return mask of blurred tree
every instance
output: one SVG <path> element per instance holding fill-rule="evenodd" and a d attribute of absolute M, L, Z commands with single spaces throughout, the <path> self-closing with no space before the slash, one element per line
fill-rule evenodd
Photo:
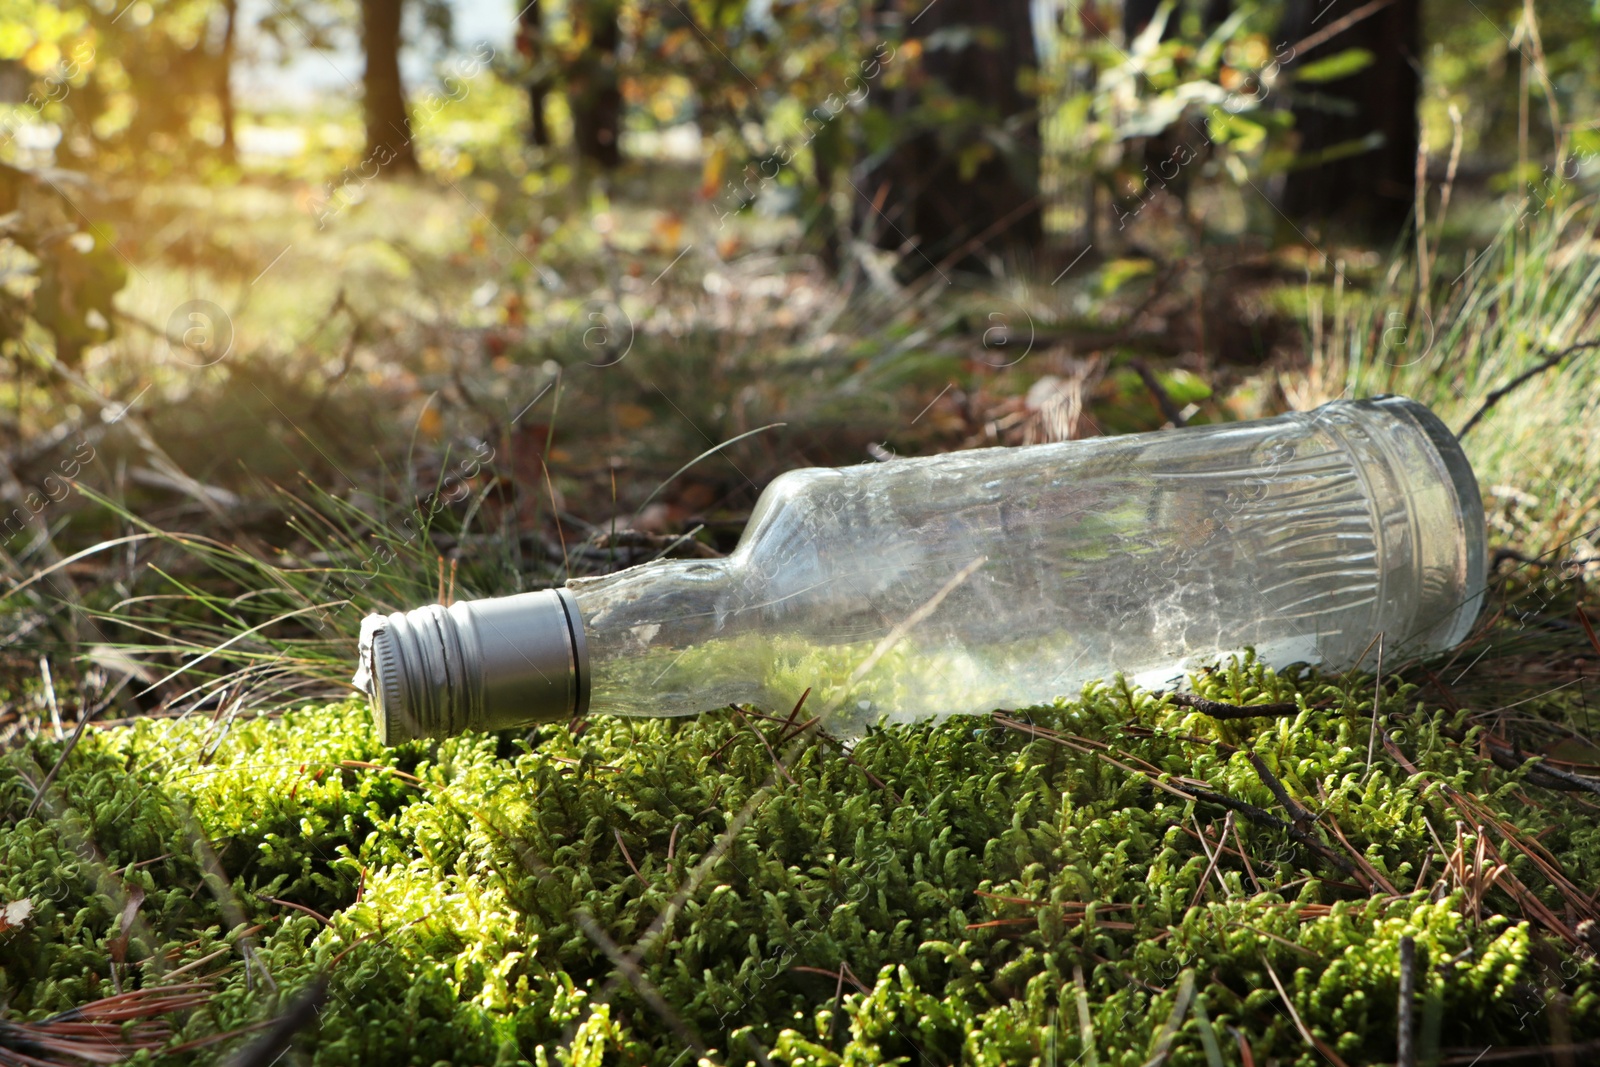
<path fill-rule="evenodd" d="M 224 23 L 218 57 L 217 95 L 221 128 L 220 152 L 225 162 L 232 164 L 237 163 L 236 130 L 236 110 L 232 87 L 232 77 L 237 45 L 239 7 L 238 0 L 223 0 Z"/>
<path fill-rule="evenodd" d="M 1165 0 L 1124 0 L 1122 7 L 1124 33 L 1127 38 L 1137 37 L 1157 14 Z M 1208 32 L 1221 24 L 1233 12 L 1232 0 L 1201 0 L 1202 26 Z M 1180 19 L 1169 17 L 1163 31 L 1162 40 L 1170 39 L 1179 31 Z"/>
<path fill-rule="evenodd" d="M 931 262 L 955 253 L 961 257 L 1035 248 L 1042 237 L 1042 213 L 1036 187 L 1040 143 L 1036 102 L 1022 86 L 1022 79 L 1038 66 L 1029 0 L 933 0 L 907 23 L 908 44 L 920 45 L 922 78 L 916 92 L 897 93 L 894 118 L 913 131 L 872 174 L 870 194 L 889 226 L 876 226 L 878 242 L 891 246 L 913 241 Z"/>
<path fill-rule="evenodd" d="M 115 333 L 113 297 L 127 282 L 127 268 L 102 227 L 88 224 L 83 209 L 96 210 L 97 189 L 80 174 L 52 169 L 24 170 L 0 163 L 0 253 L 15 279 L 26 279 L 34 284 L 18 287 L 0 286 L 0 349 L 14 360 L 32 362 L 32 349 L 27 340 L 30 319 L 51 336 L 55 358 L 68 367 L 78 367 L 86 348 L 109 339 Z"/>
<path fill-rule="evenodd" d="M 621 40 L 619 21 L 621 0 L 573 0 L 571 13 L 579 49 L 566 77 L 573 120 L 573 135 L 580 157 L 612 170 L 621 163 L 620 143 L 622 104 L 618 67 L 618 51 Z"/>
<path fill-rule="evenodd" d="M 530 116 L 528 142 L 537 147 L 548 147 L 551 143 L 546 113 L 546 99 L 552 87 L 552 81 L 540 0 L 530 0 L 519 11 L 516 46 L 528 66 L 527 87 Z"/>
<path fill-rule="evenodd" d="M 1349 74 L 1295 94 L 1294 125 L 1299 134 L 1299 158 L 1284 185 L 1280 206 L 1292 220 L 1344 224 L 1375 240 L 1392 239 L 1406 226 L 1414 205 L 1416 160 L 1419 141 L 1418 105 L 1420 90 L 1421 0 L 1393 0 L 1386 4 L 1357 0 L 1290 0 L 1281 32 L 1287 42 L 1312 42 L 1311 47 L 1297 46 L 1290 72 L 1357 48 L 1370 57 Z"/>
<path fill-rule="evenodd" d="M 361 37 L 365 58 L 363 78 L 363 106 L 366 135 L 366 157 L 376 161 L 383 172 L 410 173 L 419 169 L 412 139 L 412 131 L 399 64 L 403 9 L 402 0 L 361 0 Z"/>

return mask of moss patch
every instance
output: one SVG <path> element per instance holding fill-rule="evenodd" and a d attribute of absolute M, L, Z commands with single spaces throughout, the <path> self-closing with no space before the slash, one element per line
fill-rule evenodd
<path fill-rule="evenodd" d="M 1249 663 L 1197 679 L 1200 693 L 1227 702 L 1299 701 L 1299 715 L 1221 723 L 1118 683 L 1087 689 L 1081 700 L 1014 715 L 1021 728 L 978 717 L 873 732 L 847 754 L 806 737 L 785 746 L 780 725 L 726 712 L 690 720 L 593 719 L 581 733 L 545 727 L 527 739 L 477 736 L 383 750 L 358 703 L 253 720 L 153 722 L 85 736 L 33 817 L 24 815 L 60 744 L 39 742 L 0 764 L 0 900 L 32 899 L 34 914 L 0 936 L 0 997 L 12 1018 L 40 1019 L 217 951 L 218 995 L 175 1021 L 176 1043 L 266 1019 L 324 970 L 332 997 L 298 1054 L 314 1063 L 692 1063 L 705 1053 L 718 1062 L 1142 1064 L 1164 1047 L 1170 1064 L 1240 1063 L 1243 1041 L 1258 1063 L 1328 1063 L 1301 1035 L 1274 983 L 1275 974 L 1311 1036 L 1349 1064 L 1394 1060 L 1401 937 L 1417 942 L 1417 1030 L 1424 1063 L 1467 1049 L 1600 1038 L 1600 969 L 1536 920 L 1539 907 L 1569 924 L 1579 917 L 1545 869 L 1493 830 L 1477 839 L 1484 810 L 1585 888 L 1600 865 L 1600 831 L 1583 796 L 1547 791 L 1483 759 L 1464 715 L 1429 709 L 1408 686 L 1389 687 L 1380 728 L 1420 773 L 1410 774 L 1379 741 L 1369 769 L 1372 688 L 1277 676 Z M 1318 819 L 1300 842 L 1237 805 L 1288 818 L 1249 753 L 1253 752 Z M 786 758 L 781 774 L 758 727 Z M 192 1055 L 212 1059 L 242 1038 Z"/>

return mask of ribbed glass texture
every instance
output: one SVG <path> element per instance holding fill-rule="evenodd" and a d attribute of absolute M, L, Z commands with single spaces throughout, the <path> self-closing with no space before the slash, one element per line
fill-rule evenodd
<path fill-rule="evenodd" d="M 1389 659 L 1446 649 L 1464 637 L 1482 606 L 1485 561 L 1483 513 L 1474 477 L 1454 438 L 1426 408 L 1401 398 L 1347 401 L 1267 420 L 1017 448 L 992 448 L 844 468 L 797 470 L 781 476 L 765 491 L 736 550 L 725 560 L 659 562 L 568 584 L 583 617 L 590 658 L 593 711 L 639 715 L 688 714 L 744 701 L 785 711 L 810 687 L 807 714 L 828 713 L 833 729 L 849 734 L 881 718 L 900 721 L 1049 702 L 1118 671 L 1155 686 L 1248 647 L 1275 667 L 1302 661 L 1336 670 L 1375 661 L 1380 636 Z"/>

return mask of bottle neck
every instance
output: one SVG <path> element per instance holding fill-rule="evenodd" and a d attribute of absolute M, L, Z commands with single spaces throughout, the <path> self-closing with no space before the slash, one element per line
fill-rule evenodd
<path fill-rule="evenodd" d="M 752 673 L 740 647 L 762 645 L 756 624 L 763 580 L 737 555 L 721 560 L 657 561 L 598 578 L 574 579 L 566 585 L 581 618 L 590 666 L 591 710 L 623 714 L 658 715 L 691 714 L 736 702 L 759 700 L 761 671 Z"/>

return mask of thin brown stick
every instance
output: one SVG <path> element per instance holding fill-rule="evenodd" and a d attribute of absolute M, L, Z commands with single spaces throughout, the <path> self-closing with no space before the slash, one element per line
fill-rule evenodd
<path fill-rule="evenodd" d="M 339 766 L 346 769 L 360 769 L 387 772 L 408 783 L 420 787 L 424 784 L 422 780 L 416 776 L 387 765 L 366 761 L 348 759 L 340 761 Z"/>
<path fill-rule="evenodd" d="M 1070 737 L 1031 723 L 1024 723 L 997 712 L 992 718 L 998 725 L 1061 745 L 1087 755 L 1093 755 L 1105 762 L 1126 772 L 1143 777 L 1154 787 L 1186 800 L 1198 799 L 1212 802 L 1235 811 L 1251 821 L 1283 832 L 1347 874 L 1360 874 L 1355 866 L 1302 829 L 1256 806 L 1229 796 L 1190 784 L 1163 780 L 1161 772 L 1155 769 L 1142 771 L 1096 749 L 1110 747 L 1084 738 Z"/>
<path fill-rule="evenodd" d="M 802 732 L 813 723 L 820 720 L 820 716 L 814 718 L 789 735 L 788 731 L 791 727 L 812 691 L 812 687 L 807 686 L 797 701 L 779 733 L 779 745 L 786 744 L 788 740 Z"/>
<path fill-rule="evenodd" d="M 205 1047 L 272 1026 L 276 1023 L 277 1019 L 264 1019 L 237 1028 L 233 1030 L 205 1036 L 161 1051 L 162 1057 L 168 1057 Z"/>
<path fill-rule="evenodd" d="M 642 886 L 647 886 L 646 882 L 632 858 L 618 829 L 613 828 L 613 832 L 623 856 L 629 867 Z"/>
<path fill-rule="evenodd" d="M 1128 366 L 1135 371 L 1156 403 L 1166 420 L 1179 427 L 1186 425 L 1186 420 L 1182 413 L 1150 367 L 1144 360 L 1135 358 L 1129 361 Z"/>
<path fill-rule="evenodd" d="M 1297 952 L 1311 959 L 1321 962 L 1325 962 L 1323 957 L 1316 952 L 1281 936 L 1246 923 L 1230 920 L 1225 925 L 1250 931 L 1282 945 L 1289 950 Z"/>
<path fill-rule="evenodd" d="M 1228 1030 L 1235 1038 L 1240 1054 L 1243 1067 L 1256 1067 L 1251 1046 L 1245 1034 L 1239 1030 L 1229 1026 Z"/>
<path fill-rule="evenodd" d="M 1093 904 L 1097 911 L 1127 910 L 1139 908 L 1139 904 L 1129 903 L 1111 903 L 1096 901 L 1087 902 L 1079 901 L 1043 901 L 999 894 L 978 890 L 973 890 L 975 896 L 1032 907 L 1044 907 L 1049 906 L 1083 910 Z"/>
<path fill-rule="evenodd" d="M 262 898 L 278 905 L 296 910 L 313 918 L 325 926 L 331 927 L 333 925 L 329 919 L 313 909 L 302 904 L 274 897 L 264 897 Z"/>
<path fill-rule="evenodd" d="M 1316 818 L 1313 814 L 1290 795 L 1282 783 L 1257 753 L 1250 751 L 1247 756 L 1259 777 L 1289 814 L 1291 821 L 1297 826 L 1314 822 Z"/>
<path fill-rule="evenodd" d="M 1588 639 L 1596 652 L 1600 652 L 1600 638 L 1588 617 L 1579 604 L 1575 609 L 1579 621 Z"/>
<path fill-rule="evenodd" d="M 754 724 L 749 721 L 738 707 L 734 706 L 732 710 L 737 717 L 754 733 L 768 752 L 776 768 L 789 783 L 798 789 L 799 785 L 790 773 L 772 744 L 763 732 Z"/>
<path fill-rule="evenodd" d="M 1567 878 L 1559 863 L 1537 844 L 1523 841 L 1514 828 L 1504 824 L 1476 798 L 1471 798 L 1444 782 L 1439 782 L 1440 791 L 1445 799 L 1458 810 L 1495 829 L 1499 836 L 1530 860 L 1564 899 L 1574 915 L 1585 918 L 1598 917 L 1594 903 Z M 1575 930 L 1557 916 L 1513 876 L 1508 874 L 1500 880 L 1531 916 L 1574 948 L 1579 942 Z M 1386 748 L 1407 773 L 1414 776 L 1421 772 L 1386 734 L 1383 739 Z"/>
<path fill-rule="evenodd" d="M 1296 42 L 1290 49 L 1290 55 L 1298 56 L 1339 35 L 1347 29 L 1390 5 L 1395 0 L 1371 0 L 1373 1 L 1353 11 L 1318 31 Z"/>
<path fill-rule="evenodd" d="M 1255 888 L 1256 894 L 1261 894 L 1263 889 L 1255 873 L 1247 851 L 1241 837 L 1236 822 L 1233 826 L 1233 831 L 1235 846 L 1245 867 L 1246 872 Z"/>
<path fill-rule="evenodd" d="M 1571 345 L 1556 352 L 1514 378 L 1508 384 L 1490 392 L 1483 403 L 1456 434 L 1458 439 L 1463 437 L 1480 422 L 1483 417 L 1504 397 L 1541 373 L 1557 366 L 1574 353 L 1600 347 L 1600 338 Z"/>
<path fill-rule="evenodd" d="M 1313 1035 L 1305 1025 L 1275 970 L 1263 953 L 1260 957 L 1274 986 L 1285 1004 L 1293 1022 L 1307 1044 L 1330 1060 L 1336 1067 L 1348 1067 L 1336 1052 Z"/>
<path fill-rule="evenodd" d="M 1380 872 L 1372 864 L 1360 851 L 1355 849 L 1344 835 L 1336 820 L 1328 813 L 1327 818 L 1327 826 L 1351 856 L 1360 872 L 1368 878 L 1371 883 L 1376 885 L 1392 896 L 1401 895 L 1395 886 Z"/>
<path fill-rule="evenodd" d="M 1191 910 L 1197 907 L 1222 855 L 1223 847 L 1229 832 L 1234 828 L 1234 812 L 1228 811 L 1225 815 L 1223 828 L 1218 840 L 1218 847 L 1215 853 L 1210 852 L 1202 832 L 1201 839 L 1202 847 L 1207 853 L 1209 862 L 1198 883 L 1195 894 L 1189 906 Z M 1226 895 L 1226 888 L 1219 875 L 1218 882 Z"/>
<path fill-rule="evenodd" d="M 1585 791 L 1600 795 L 1600 781 L 1566 771 L 1551 765 L 1541 757 L 1535 757 L 1520 762 L 1509 768 L 1515 770 L 1526 767 L 1530 781 L 1549 789 L 1564 791 Z M 1493 743 L 1489 741 L 1490 753 L 1512 752 Z"/>
<path fill-rule="evenodd" d="M 44 798 L 45 794 L 76 745 L 86 725 L 111 704 L 132 679 L 132 675 L 125 675 L 121 680 L 110 692 L 94 705 L 84 711 L 57 760 L 40 785 L 36 787 L 24 776 L 23 781 L 35 790 L 35 796 L 28 809 L 25 818 L 34 815 Z"/>
<path fill-rule="evenodd" d="M 1036 195 L 1025 200 L 1005 215 L 977 234 L 943 259 L 936 269 L 936 273 L 941 274 L 953 266 L 996 234 L 1002 231 L 1012 223 L 1039 205 L 1041 198 Z"/>
<path fill-rule="evenodd" d="M 863 984 L 846 965 L 841 964 L 840 968 L 836 971 L 832 971 L 822 968 L 807 966 L 793 966 L 787 969 L 792 972 L 809 973 L 834 978 L 841 983 L 848 979 L 860 991 L 864 993 L 870 993 L 870 989 Z"/>
<path fill-rule="evenodd" d="M 863 765 L 849 750 L 842 741 L 825 731 L 819 731 L 816 736 L 821 741 L 834 747 L 839 755 L 862 772 L 872 786 L 886 791 L 896 805 L 902 803 L 902 797 L 883 780 Z M 822 721 L 822 715 L 817 715 L 802 724 L 786 737 L 782 743 L 795 739 Z M 752 707 L 748 712 L 755 717 L 774 722 L 787 722 L 774 716 L 762 713 Z"/>
<path fill-rule="evenodd" d="M 99 708 L 92 707 L 85 710 L 68 738 L 60 754 L 37 788 L 34 797 L 25 813 L 25 818 L 33 817 L 42 803 L 48 791 L 68 758 L 76 746 L 90 720 Z"/>
<path fill-rule="evenodd" d="M 1359 868 L 1305 831 L 1255 806 L 1227 795 L 1197 788 L 1178 786 L 1177 790 L 1195 799 L 1206 800 L 1234 810 L 1253 822 L 1286 832 L 1292 838 L 1347 874 L 1363 876 Z"/>

